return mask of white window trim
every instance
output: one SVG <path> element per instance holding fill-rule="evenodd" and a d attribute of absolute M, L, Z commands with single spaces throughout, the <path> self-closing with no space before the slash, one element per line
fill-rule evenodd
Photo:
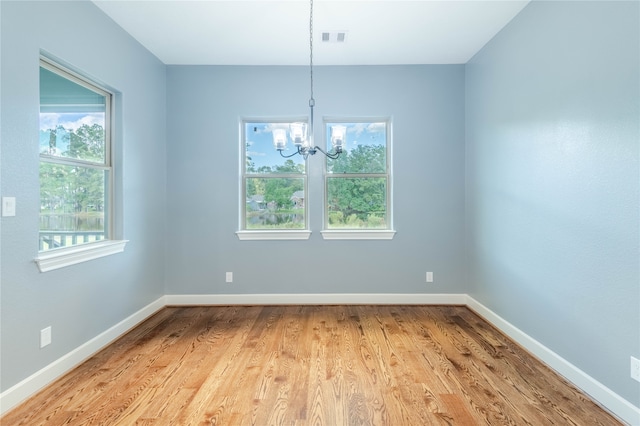
<path fill-rule="evenodd" d="M 309 240 L 312 231 L 306 230 L 245 230 L 243 231 L 237 231 L 236 234 L 241 241 L 260 240 Z"/>
<path fill-rule="evenodd" d="M 396 231 L 394 230 L 325 230 L 321 231 L 324 240 L 390 240 L 394 238 Z"/>
<path fill-rule="evenodd" d="M 46 272 L 85 262 L 118 253 L 123 252 L 128 240 L 105 240 L 99 242 L 83 244 L 71 247 L 58 249 L 42 252 L 34 259 L 41 273 Z"/>

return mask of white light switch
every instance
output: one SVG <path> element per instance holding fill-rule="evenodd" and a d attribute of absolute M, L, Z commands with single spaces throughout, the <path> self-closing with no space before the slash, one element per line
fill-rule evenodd
<path fill-rule="evenodd" d="M 15 197 L 2 197 L 2 216 L 6 217 L 9 216 L 15 216 L 16 214 L 16 201 Z"/>

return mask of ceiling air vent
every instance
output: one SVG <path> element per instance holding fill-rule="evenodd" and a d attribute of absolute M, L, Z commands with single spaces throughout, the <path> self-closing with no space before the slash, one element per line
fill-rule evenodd
<path fill-rule="evenodd" d="M 320 34 L 322 34 L 322 43 L 342 43 L 346 42 L 347 35 L 347 31 L 324 31 Z"/>

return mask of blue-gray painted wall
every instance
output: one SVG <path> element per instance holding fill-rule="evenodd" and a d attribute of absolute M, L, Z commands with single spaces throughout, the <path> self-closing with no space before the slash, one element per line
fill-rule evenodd
<path fill-rule="evenodd" d="M 638 406 L 640 401 L 640 384 L 629 377 L 630 356 L 640 357 L 639 191 L 640 181 L 639 2 L 532 2 L 466 66 L 466 146 L 468 289 L 474 298 L 588 374 Z"/>
<path fill-rule="evenodd" d="M 128 317 L 164 294 L 166 157 L 165 153 L 166 67 L 89 2 L 23 2 L 1 1 L 1 196 L 15 196 L 17 201 L 17 216 L 2 217 L 0 289 L 1 317 L 1 379 L 0 390 L 4 391 Z M 120 167 L 115 170 L 118 185 L 126 190 L 120 192 L 120 204 L 124 209 L 119 225 L 119 234 L 130 240 L 124 253 L 41 274 L 33 261 L 38 252 L 39 203 L 38 163 L 39 93 L 39 58 L 42 49 L 50 56 L 60 58 L 77 70 L 117 92 L 116 101 L 119 111 L 115 152 Z M 40 350 L 39 331 L 48 326 L 52 326 L 52 344 Z"/>
<path fill-rule="evenodd" d="M 533 2 L 467 65 L 351 67 L 316 67 L 315 76 L 316 116 L 391 116 L 393 124 L 394 221 L 397 234 L 392 241 L 324 241 L 321 237 L 322 158 L 311 158 L 309 191 L 312 235 L 309 241 L 239 241 L 234 233 L 238 227 L 239 121 L 242 117 L 305 116 L 308 112 L 308 71 L 306 67 L 164 66 L 89 2 L 0 2 L 1 36 L 1 195 L 18 197 L 18 216 L 0 221 L 1 390 L 4 391 L 165 294 L 261 293 L 467 293 L 629 401 L 639 401 L 638 385 L 629 378 L 629 355 L 640 357 L 638 231 L 638 5 L 634 2 Z M 40 275 L 33 261 L 37 251 L 38 197 L 38 58 L 41 48 L 117 91 L 121 109 L 117 150 L 123 166 L 116 172 L 123 183 L 121 234 L 130 241 L 124 253 Z M 53 345 L 41 350 L 38 346 L 39 329 L 53 325 Z M 423 283 L 426 270 L 435 272 L 434 285 Z M 234 271 L 234 284 L 224 284 L 225 271 Z M 316 128 L 316 139 L 322 139 L 321 126 Z"/>
<path fill-rule="evenodd" d="M 172 66 L 168 68 L 168 197 L 171 201 L 168 207 L 168 235 L 167 294 L 236 293 L 465 293 L 464 266 L 464 69 L 463 65 L 425 66 L 352 67 L 318 67 L 314 70 L 315 92 L 316 141 L 323 140 L 322 117 L 327 115 L 353 117 L 391 117 L 393 129 L 393 198 L 396 235 L 392 241 L 326 241 L 321 238 L 323 193 L 322 155 L 308 159 L 310 172 L 308 200 L 312 235 L 308 241 L 239 241 L 235 233 L 238 227 L 239 185 L 239 120 L 243 117 L 295 117 L 308 115 L 309 67 L 194 67 Z M 425 283 L 425 271 L 434 271 L 436 283 L 431 285 Z M 234 284 L 225 284 L 225 271 L 234 271 Z"/>

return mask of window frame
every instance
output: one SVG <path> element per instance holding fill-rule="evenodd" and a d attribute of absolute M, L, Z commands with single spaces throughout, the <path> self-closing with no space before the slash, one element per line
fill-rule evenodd
<path fill-rule="evenodd" d="M 304 160 L 305 168 L 304 174 L 294 173 L 247 173 L 247 151 L 246 144 L 247 138 L 246 129 L 248 124 L 258 123 L 263 124 L 270 124 L 303 122 L 308 123 L 308 117 L 292 116 L 293 117 L 261 118 L 242 117 L 239 121 L 239 131 L 240 139 L 239 143 L 240 155 L 239 170 L 240 174 L 239 185 L 239 201 L 238 210 L 239 214 L 238 223 L 239 228 L 236 234 L 239 240 L 308 240 L 311 234 L 310 223 L 309 180 L 309 159 Z M 303 190 L 305 195 L 304 218 L 304 228 L 300 229 L 248 229 L 246 223 L 246 202 L 247 198 L 246 183 L 249 178 L 284 178 L 303 179 Z"/>
<path fill-rule="evenodd" d="M 392 117 L 323 117 L 323 127 L 325 146 L 330 142 L 330 135 L 327 130 L 328 125 L 335 124 L 376 123 L 385 123 L 385 129 L 386 169 L 385 173 L 344 173 L 336 174 L 328 172 L 328 164 L 329 158 L 326 158 L 323 164 L 323 195 L 324 199 L 323 210 L 323 228 L 321 232 L 324 240 L 392 240 L 396 232 L 393 227 L 393 204 L 392 135 Z M 378 178 L 381 177 L 386 178 L 386 228 L 345 228 L 333 229 L 329 228 L 329 213 L 328 209 L 329 183 L 331 179 L 366 178 Z"/>
<path fill-rule="evenodd" d="M 55 248 L 43 251 L 39 250 L 40 226 L 38 226 L 38 255 L 34 260 L 41 272 L 45 272 L 95 259 L 124 251 L 127 240 L 115 240 L 115 214 L 116 210 L 115 201 L 115 187 L 114 142 L 113 138 L 115 125 L 114 120 L 115 113 L 114 102 L 115 94 L 103 86 L 64 65 L 45 56 L 41 56 L 38 69 L 43 68 L 65 79 L 105 97 L 105 147 L 104 158 L 102 162 L 78 159 L 53 155 L 39 152 L 38 167 L 44 163 L 81 167 L 92 170 L 107 171 L 108 177 L 105 181 L 105 216 L 104 220 L 105 228 L 104 238 L 98 241 L 75 244 L 70 246 Z M 39 189 L 42 184 L 39 180 Z"/>

